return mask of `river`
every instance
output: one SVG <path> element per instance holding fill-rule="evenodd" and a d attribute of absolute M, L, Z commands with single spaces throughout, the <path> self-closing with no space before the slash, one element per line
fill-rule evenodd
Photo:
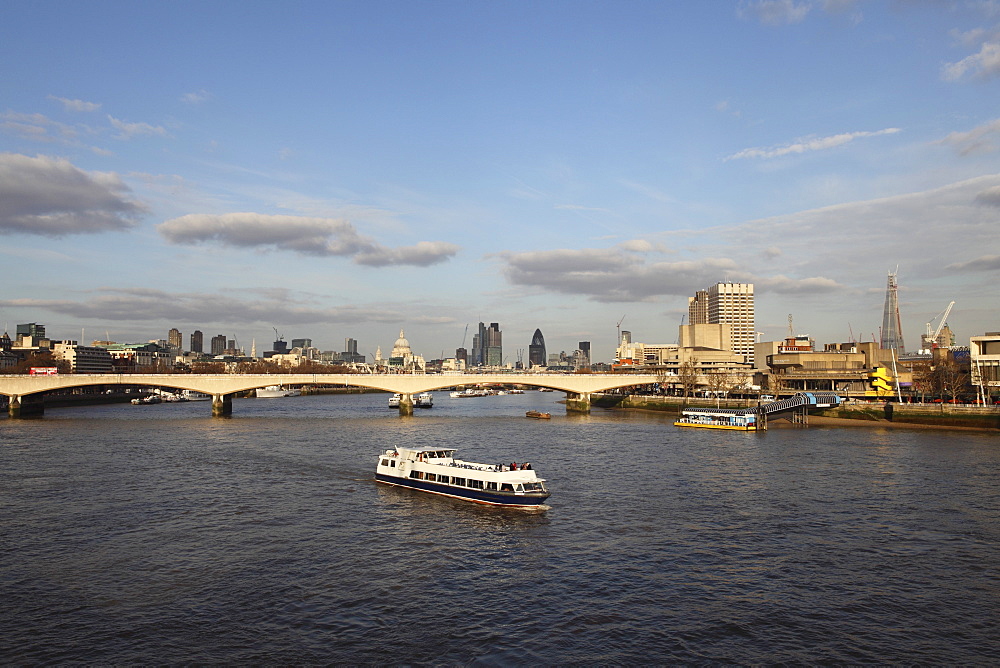
<path fill-rule="evenodd" d="M 209 403 L 50 408 L 43 419 L 0 421 L 0 659 L 5 664 L 306 664 L 333 663 L 519 665 L 535 664 L 808 663 L 1000 664 L 1000 440 L 995 433 L 787 427 L 758 434 L 675 428 L 664 414 L 596 410 L 588 416 L 566 415 L 556 392 L 456 400 L 438 391 L 434 407 L 405 418 L 386 408 L 387 394 L 235 400 L 232 419 L 211 418 Z M 453 446 L 470 461 L 530 461 L 553 492 L 544 513 L 491 508 L 374 483 L 375 454 L 397 444 Z M 552 411 L 551 421 L 524 419 L 527 408 Z"/>

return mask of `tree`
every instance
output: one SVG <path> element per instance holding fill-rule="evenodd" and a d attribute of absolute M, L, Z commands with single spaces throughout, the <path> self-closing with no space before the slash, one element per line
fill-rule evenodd
<path fill-rule="evenodd" d="M 684 397 L 690 397 L 698 381 L 698 359 L 693 357 L 682 363 L 678 368 L 677 382 L 681 387 Z"/>
<path fill-rule="evenodd" d="M 49 350 L 40 350 L 35 352 L 29 353 L 27 357 L 9 370 L 8 373 L 25 375 L 30 373 L 31 368 L 50 368 L 55 367 L 60 374 L 72 373 L 72 369 L 70 363 L 64 360 L 57 360 Z"/>
<path fill-rule="evenodd" d="M 934 366 L 934 384 L 941 397 L 949 396 L 952 401 L 956 400 L 958 395 L 965 392 L 970 379 L 970 374 L 959 364 L 953 360 L 949 360 Z"/>

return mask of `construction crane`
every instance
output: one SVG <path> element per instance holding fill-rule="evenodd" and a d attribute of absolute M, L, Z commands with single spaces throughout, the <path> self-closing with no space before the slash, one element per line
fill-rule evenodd
<path fill-rule="evenodd" d="M 616 326 L 618 334 L 618 338 L 615 346 L 620 346 L 622 341 L 621 329 L 621 325 L 625 318 L 627 314 L 626 314 L 617 322 Z"/>
<path fill-rule="evenodd" d="M 468 323 L 465 327 L 465 332 L 463 336 L 462 348 L 464 349 L 466 344 L 467 335 L 468 329 Z"/>
<path fill-rule="evenodd" d="M 951 301 L 944 311 L 938 314 L 928 322 L 926 324 L 926 331 L 922 338 L 923 347 L 920 353 L 929 354 L 932 349 L 938 347 L 937 342 L 939 336 L 943 328 L 947 324 L 947 320 L 956 301 Z M 937 328 L 932 331 L 932 322 L 940 317 Z"/>

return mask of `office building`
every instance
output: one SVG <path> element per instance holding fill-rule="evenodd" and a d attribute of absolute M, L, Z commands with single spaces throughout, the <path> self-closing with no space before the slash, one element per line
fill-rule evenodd
<path fill-rule="evenodd" d="M 225 335 L 220 334 L 211 338 L 211 355 L 216 356 L 223 355 L 225 351 L 227 343 L 227 339 Z"/>
<path fill-rule="evenodd" d="M 169 329 L 167 343 L 170 348 L 177 352 L 181 352 L 183 347 L 182 336 L 181 332 L 175 328 Z"/>
<path fill-rule="evenodd" d="M 203 333 L 199 330 L 195 330 L 190 336 L 190 351 L 194 353 L 203 353 Z"/>
<path fill-rule="evenodd" d="M 743 356 L 748 363 L 754 363 L 755 327 L 754 285 L 750 284 L 722 282 L 696 293 L 695 297 L 689 298 L 689 320 L 691 325 L 708 324 L 728 324 L 730 328 L 730 340 L 726 348 L 739 356 Z"/>
<path fill-rule="evenodd" d="M 34 323 L 28 323 L 24 324 L 16 324 L 16 336 L 19 338 L 23 336 L 28 336 L 33 338 L 44 339 L 46 335 L 45 332 L 45 326 Z"/>
<path fill-rule="evenodd" d="M 486 331 L 486 341 L 484 347 L 484 364 L 488 366 L 502 366 L 503 362 L 502 345 L 502 334 L 498 323 L 491 323 L 489 328 Z"/>
<path fill-rule="evenodd" d="M 529 367 L 542 366 L 547 366 L 547 357 L 545 343 L 543 335 L 540 329 L 536 329 L 533 335 L 529 349 L 529 354 L 528 359 L 529 363 Z"/>

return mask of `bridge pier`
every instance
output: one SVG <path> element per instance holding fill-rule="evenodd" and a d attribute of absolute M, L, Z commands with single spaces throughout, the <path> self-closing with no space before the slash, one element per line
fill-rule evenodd
<path fill-rule="evenodd" d="M 400 416 L 412 416 L 414 412 L 414 402 L 412 394 L 402 393 L 398 408 Z"/>
<path fill-rule="evenodd" d="M 588 414 L 591 412 L 591 394 L 588 392 L 577 393 L 567 392 L 566 397 L 566 412 L 570 412 Z"/>
<path fill-rule="evenodd" d="M 213 394 L 212 403 L 212 417 L 229 417 L 232 413 L 232 399 L 234 395 L 232 392 L 228 394 Z"/>
<path fill-rule="evenodd" d="M 20 418 L 39 417 L 44 414 L 44 400 L 42 394 L 33 394 L 31 395 L 14 395 L 10 397 L 8 409 L 9 418 Z"/>

